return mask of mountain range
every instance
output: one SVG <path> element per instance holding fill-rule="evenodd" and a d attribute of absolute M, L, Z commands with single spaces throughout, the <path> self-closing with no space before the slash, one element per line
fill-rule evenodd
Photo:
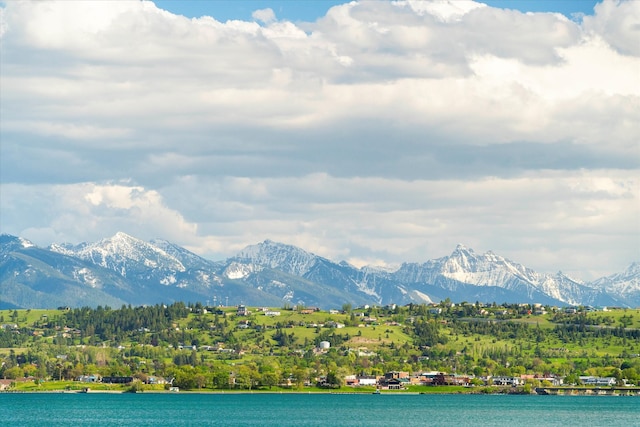
<path fill-rule="evenodd" d="M 44 249 L 23 238 L 6 234 L 0 235 L 0 308 L 49 308 L 63 306 L 105 306 L 118 307 L 123 304 L 142 305 L 179 301 L 229 305 L 245 304 L 255 306 L 305 305 L 326 308 L 338 308 L 347 303 L 355 306 L 438 302 L 447 298 L 455 302 L 539 303 L 564 306 L 571 305 L 613 306 L 632 307 L 640 306 L 640 263 L 634 262 L 625 271 L 589 282 L 576 281 L 560 272 L 554 275 L 538 272 L 491 252 L 480 254 L 459 244 L 450 255 L 420 263 L 404 263 L 395 271 L 369 266 L 358 268 L 343 261 L 338 263 L 311 253 L 297 247 L 268 240 L 245 248 L 235 256 L 223 261 L 210 261 L 166 240 L 144 241 L 121 232 L 94 243 L 70 244 L 54 244 Z"/>

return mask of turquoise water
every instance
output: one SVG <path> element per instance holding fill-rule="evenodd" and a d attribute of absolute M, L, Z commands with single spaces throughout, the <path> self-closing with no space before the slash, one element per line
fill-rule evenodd
<path fill-rule="evenodd" d="M 0 393 L 0 426 L 181 426 L 204 425 L 227 426 L 404 426 L 535 426 L 640 426 L 640 397 L 604 396 L 520 396 L 498 395 L 349 395 L 267 394 L 144 394 L 66 394 L 60 393 L 24 394 Z"/>

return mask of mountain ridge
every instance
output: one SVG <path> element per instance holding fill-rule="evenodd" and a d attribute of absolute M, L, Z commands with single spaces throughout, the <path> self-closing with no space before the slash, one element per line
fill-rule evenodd
<path fill-rule="evenodd" d="M 337 263 L 292 245 L 267 240 L 244 248 L 234 256 L 222 261 L 211 261 L 166 240 L 154 239 L 147 242 L 121 232 L 95 242 L 75 245 L 54 243 L 42 249 L 22 237 L 0 234 L 0 304 L 19 307 L 45 303 L 49 287 L 59 293 L 50 299 L 71 306 L 109 303 L 151 304 L 160 302 L 187 301 L 277 306 L 282 304 L 333 307 L 348 303 L 358 305 L 367 304 L 374 305 L 436 302 L 448 298 L 453 301 L 511 302 L 563 305 L 597 305 L 640 306 L 640 262 L 634 262 L 624 271 L 584 283 L 573 279 L 560 272 L 555 274 L 541 273 L 489 251 L 481 254 L 459 243 L 450 255 L 417 263 L 404 263 L 394 270 L 367 266 L 359 268 L 342 261 Z M 60 293 L 62 283 L 67 293 Z M 98 300 L 91 304 L 91 294 Z"/>

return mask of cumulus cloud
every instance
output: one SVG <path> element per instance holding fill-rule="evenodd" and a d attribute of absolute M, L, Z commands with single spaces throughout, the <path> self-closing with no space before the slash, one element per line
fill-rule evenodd
<path fill-rule="evenodd" d="M 253 21 L 218 21 L 208 16 L 192 20 L 157 8 L 151 1 L 8 2 L 1 8 L 2 78 L 0 82 L 2 97 L 0 160 L 2 230 L 45 242 L 93 240 L 120 230 L 143 237 L 164 237 L 213 257 L 225 257 L 265 237 L 292 243 L 327 256 L 356 262 L 418 260 L 442 255 L 458 242 L 504 254 L 545 271 L 576 270 L 589 265 L 604 273 L 622 269 L 638 254 L 638 180 L 639 159 L 640 105 L 638 34 L 640 2 L 606 0 L 577 22 L 555 13 L 528 13 L 490 7 L 474 1 L 360 1 L 335 6 L 314 23 L 278 20 L 271 9 L 254 11 Z"/>
<path fill-rule="evenodd" d="M 621 53 L 638 57 L 640 54 L 640 6 L 637 1 L 606 0 L 595 6 L 595 16 L 587 16 L 583 18 L 585 29 L 594 33 L 598 36 L 603 38 L 608 44 Z"/>
<path fill-rule="evenodd" d="M 3 232 L 12 232 L 33 240 L 41 245 L 62 241 L 75 243 L 96 240 L 123 231 L 141 238 L 149 239 L 159 237 L 183 241 L 186 245 L 193 244 L 197 239 L 197 224 L 187 222 L 181 213 L 166 207 L 160 194 L 156 191 L 124 183 L 76 183 L 64 185 L 42 185 L 4 184 L 2 188 L 3 218 Z"/>

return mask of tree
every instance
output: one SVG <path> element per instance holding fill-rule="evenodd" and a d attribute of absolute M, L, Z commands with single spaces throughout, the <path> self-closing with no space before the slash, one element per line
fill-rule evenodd
<path fill-rule="evenodd" d="M 270 389 L 274 386 L 278 384 L 279 377 L 278 375 L 275 371 L 271 370 L 272 371 L 267 371 L 262 373 L 260 379 L 260 383 L 265 386 L 266 386 Z"/>
<path fill-rule="evenodd" d="M 307 379 L 308 375 L 308 373 L 306 369 L 302 367 L 296 366 L 293 370 L 292 374 L 293 378 L 294 381 L 298 389 L 301 389 L 304 385 Z"/>
<path fill-rule="evenodd" d="M 339 388 L 342 386 L 343 382 L 341 377 L 334 371 L 330 371 L 327 375 L 326 379 L 326 383 L 328 387 L 335 388 Z"/>
<path fill-rule="evenodd" d="M 256 367 L 254 363 L 248 363 L 250 364 L 241 365 L 236 372 L 236 383 L 239 387 L 251 390 L 257 383 L 260 377 Z"/>
<path fill-rule="evenodd" d="M 622 372 L 622 377 L 626 379 L 630 382 L 635 384 L 639 384 L 638 383 L 640 379 L 640 376 L 637 371 L 634 367 L 628 367 L 630 368 L 623 369 Z"/>
<path fill-rule="evenodd" d="M 174 371 L 175 378 L 174 379 L 173 385 L 178 387 L 182 389 L 192 389 L 196 387 L 196 383 L 195 374 L 191 366 L 183 366 L 181 367 L 176 367 Z"/>
<path fill-rule="evenodd" d="M 141 381 L 139 380 L 134 380 L 128 390 L 133 393 L 139 393 L 144 391 L 143 385 Z"/>
<path fill-rule="evenodd" d="M 564 378 L 564 382 L 565 384 L 574 385 L 581 385 L 581 382 L 579 376 L 575 373 L 571 373 Z"/>
<path fill-rule="evenodd" d="M 225 368 L 217 367 L 212 376 L 212 381 L 214 388 L 225 389 L 229 387 L 229 371 Z"/>
<path fill-rule="evenodd" d="M 84 371 L 84 366 L 79 362 L 69 371 L 69 375 L 74 379 L 82 375 Z"/>
<path fill-rule="evenodd" d="M 4 377 L 7 379 L 14 379 L 23 378 L 24 376 L 24 371 L 21 367 L 17 366 L 16 366 L 9 368 L 4 371 Z"/>
<path fill-rule="evenodd" d="M 35 376 L 38 380 L 42 380 L 46 378 L 47 378 L 47 372 L 46 367 L 44 363 L 39 363 L 38 366 Z"/>
<path fill-rule="evenodd" d="M 205 375 L 201 373 L 197 373 L 195 376 L 195 381 L 198 389 L 199 389 L 203 388 L 206 384 L 206 377 Z"/>

